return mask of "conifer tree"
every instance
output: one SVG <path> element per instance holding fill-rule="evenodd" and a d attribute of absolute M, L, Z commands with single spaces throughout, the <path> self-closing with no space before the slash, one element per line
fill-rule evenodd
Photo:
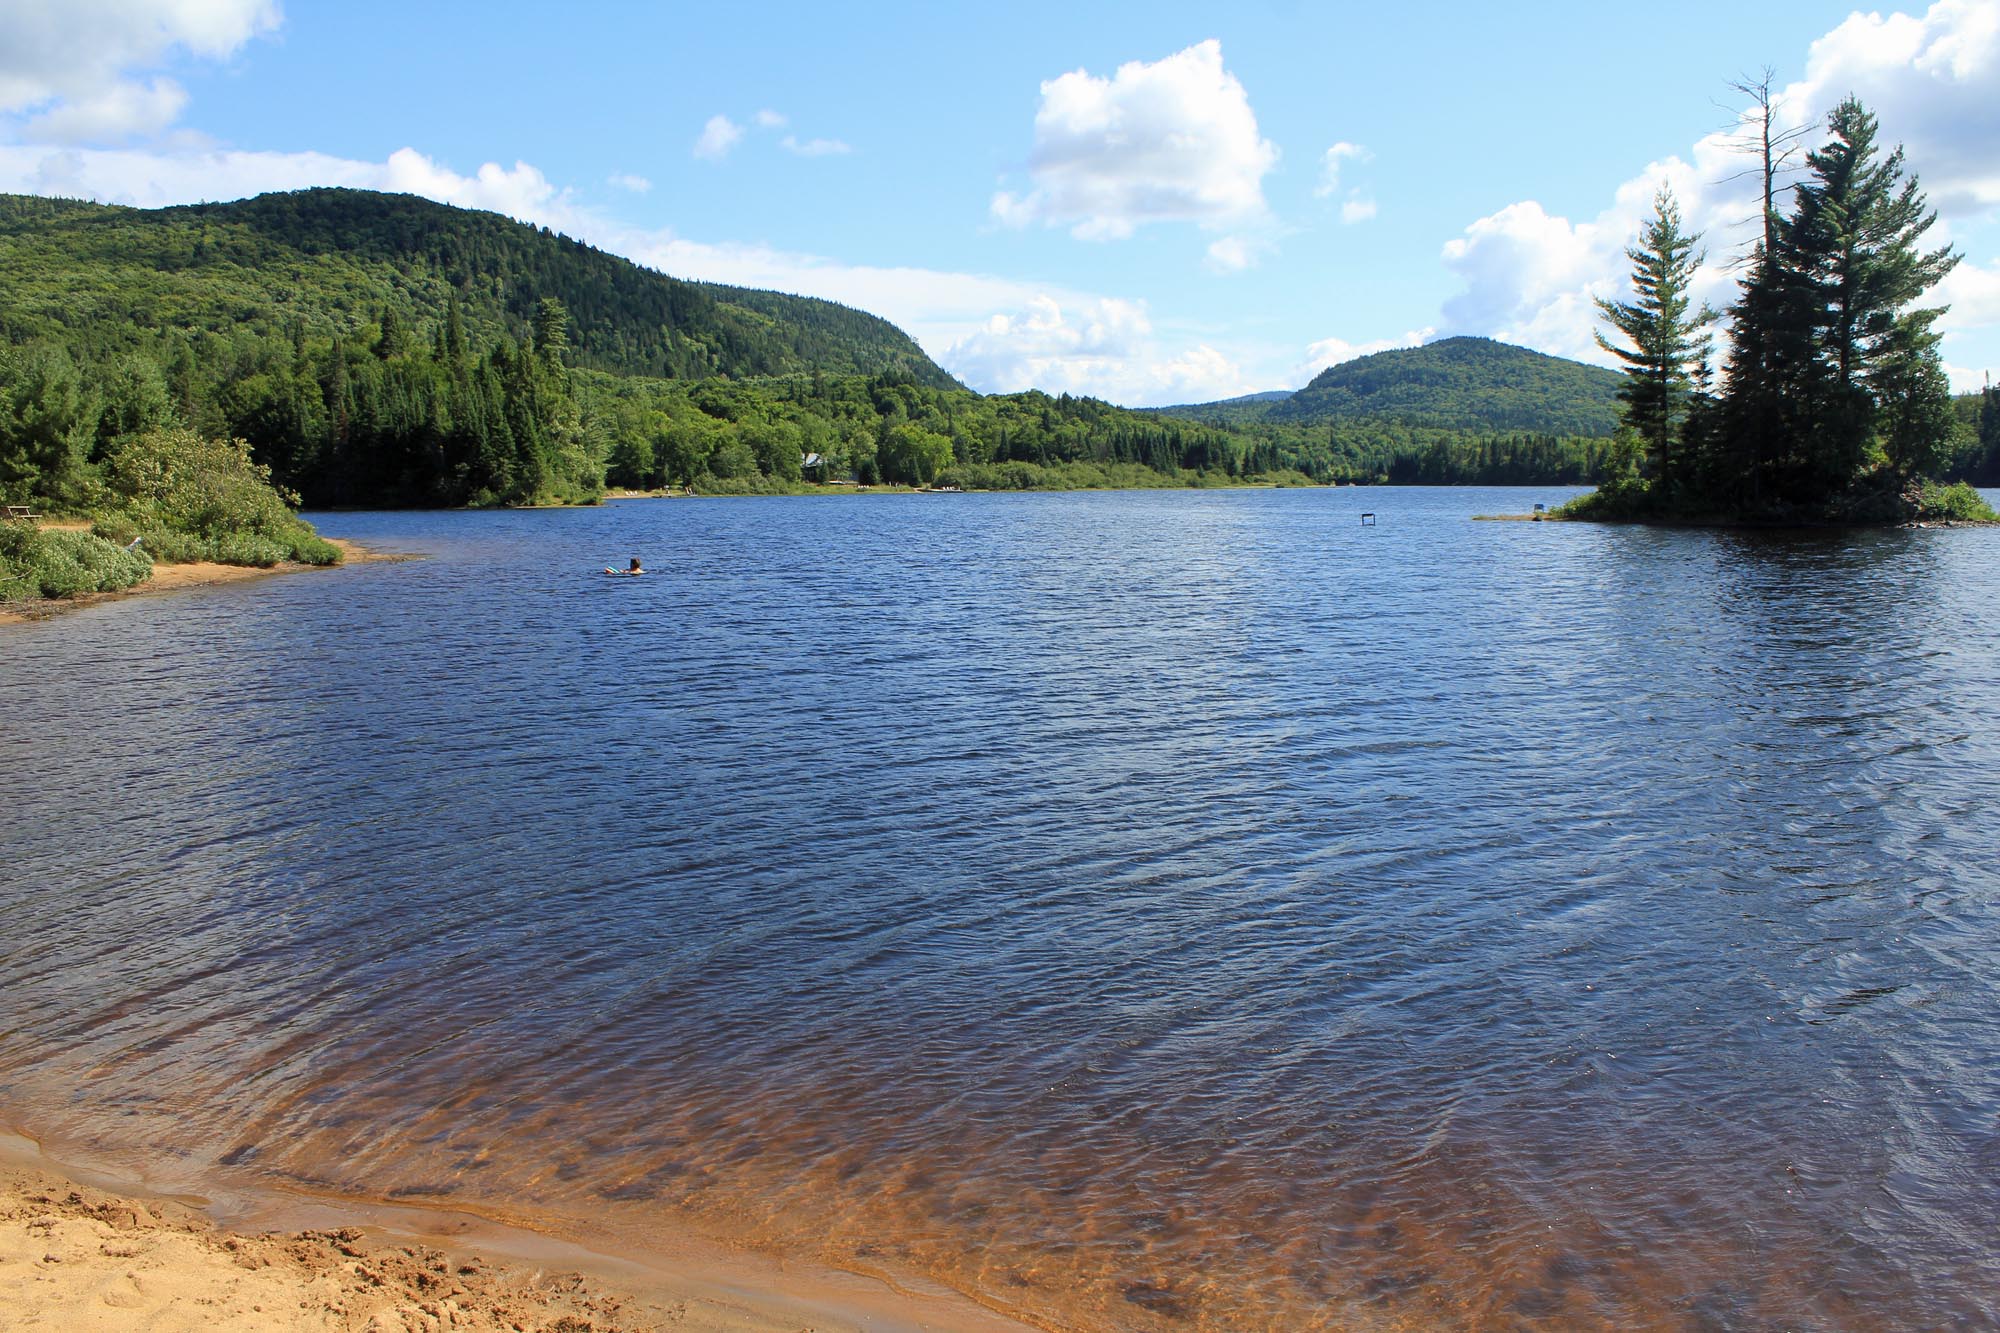
<path fill-rule="evenodd" d="M 1631 346 L 1622 346 L 1597 333 L 1597 343 L 1625 363 L 1627 380 L 1618 393 L 1625 406 L 1624 419 L 1644 440 L 1658 478 L 1669 486 L 1680 480 L 1681 462 L 1674 447 L 1696 369 L 1706 363 L 1710 343 L 1705 328 L 1719 316 L 1707 307 L 1693 308 L 1690 286 L 1703 257 L 1695 248 L 1698 237 L 1684 233 L 1677 204 L 1670 190 L 1662 187 L 1655 200 L 1655 215 L 1643 231 L 1640 244 L 1625 251 L 1633 266 L 1634 302 L 1597 301 L 1600 313 Z"/>
<path fill-rule="evenodd" d="M 1770 249 L 1757 251 L 1735 311 L 1724 433 L 1725 485 L 1777 500 L 1817 504 L 1837 494 L 1855 478 L 1878 427 L 1903 432 L 1895 448 L 1908 460 L 1922 451 L 1907 433 L 1935 424 L 1936 341 L 1929 327 L 1940 311 L 1905 311 L 1958 262 L 1951 251 L 1921 252 L 1919 242 L 1934 221 L 1913 177 L 1904 178 L 1902 150 L 1878 157 L 1875 118 L 1850 97 L 1828 119 L 1829 140 L 1807 156 L 1807 176 L 1795 189 L 1791 213 L 1773 224 Z"/>

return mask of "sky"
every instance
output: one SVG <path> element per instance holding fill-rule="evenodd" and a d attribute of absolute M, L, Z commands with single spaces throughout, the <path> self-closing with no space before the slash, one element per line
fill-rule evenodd
<path fill-rule="evenodd" d="M 1139 407 L 1298 387 L 1323 367 L 1369 352 L 1473 333 L 1603 364 L 1594 299 L 1629 296 L 1626 250 L 1667 185 L 1708 251 L 1699 290 L 1723 308 L 1757 211 L 1750 159 L 1731 149 L 1746 102 L 1729 84 L 1770 68 L 1782 124 L 1808 130 L 1850 92 L 1876 113 L 1941 217 L 1930 235 L 1964 257 L 1931 300 L 1951 304 L 1942 355 L 1958 390 L 2000 370 L 2000 0 L 1862 11 L 1840 4 L 1686 0 L 1673 6 L 1293 3 L 937 5 L 377 3 L 373 0 L 5 0 L 0 6 L 0 189 L 154 207 L 328 184 L 408 192 L 545 225 L 673 275 L 828 297 L 888 317 L 975 390 L 1077 392 Z"/>

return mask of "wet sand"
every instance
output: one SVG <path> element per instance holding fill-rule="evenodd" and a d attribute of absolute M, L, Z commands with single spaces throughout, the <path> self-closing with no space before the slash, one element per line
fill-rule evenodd
<path fill-rule="evenodd" d="M 53 1160 L 27 1138 L 0 1132 L 0 1330 L 157 1330 L 168 1333 L 422 1333 L 445 1329 L 487 1333 L 875 1333 L 1024 1333 L 1025 1328 L 946 1291 L 727 1251 L 689 1237 L 661 1236 L 659 1253 L 640 1260 L 613 1256 L 469 1214 L 222 1190 L 208 1195 L 156 1190 L 128 1177 Z"/>

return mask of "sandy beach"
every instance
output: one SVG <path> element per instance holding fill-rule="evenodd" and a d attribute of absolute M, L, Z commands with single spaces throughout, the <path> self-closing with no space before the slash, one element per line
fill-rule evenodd
<path fill-rule="evenodd" d="M 313 572 L 378 561 L 392 561 L 412 558 L 404 555 L 374 551 L 347 540 L 327 539 L 344 554 L 341 566 L 314 566 L 287 562 L 271 567 L 239 566 L 211 562 L 157 563 L 149 580 L 128 589 L 71 598 L 0 603 L 0 625 L 37 620 L 113 599 L 141 596 L 292 573 Z M 89 524 L 59 521 L 41 524 L 47 528 L 59 530 L 88 530 Z"/>
<path fill-rule="evenodd" d="M 293 1333 L 639 1333 L 1023 1333 L 1027 1328 L 940 1287 L 805 1266 L 723 1249 L 684 1235 L 662 1236 L 660 1252 L 638 1259 L 600 1253 L 548 1236 L 465 1214 L 222 1190 L 210 1195 L 171 1191 L 46 1156 L 31 1139 L 0 1132 L 0 1332 Z"/>
<path fill-rule="evenodd" d="M 29 1164 L 0 1166 L 0 1330 L 286 1331 L 561 1330 L 566 1333 L 660 1327 L 653 1310 L 629 1318 L 620 1299 L 600 1292 L 577 1275 L 518 1270 L 424 1246 L 379 1244 L 355 1228 L 244 1236 L 219 1229 L 196 1209 L 171 1200 L 130 1198 L 98 1190 Z"/>

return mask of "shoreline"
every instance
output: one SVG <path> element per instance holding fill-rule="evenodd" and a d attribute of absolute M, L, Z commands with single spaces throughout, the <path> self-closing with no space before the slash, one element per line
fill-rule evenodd
<path fill-rule="evenodd" d="M 373 550 L 349 539 L 326 538 L 344 555 L 340 565 L 322 566 L 285 562 L 270 567 L 228 565 L 205 561 L 155 564 L 151 577 L 131 587 L 107 592 L 90 593 L 75 597 L 0 602 L 0 626 L 37 622 L 104 602 L 281 575 L 342 569 L 359 564 L 402 561 L 420 558 L 413 555 Z"/>
<path fill-rule="evenodd" d="M 850 1272 L 727 1247 L 664 1225 L 642 1254 L 622 1253 L 476 1210 L 319 1195 L 219 1177 L 176 1178 L 170 1164 L 57 1151 L 0 1119 L 0 1308 L 28 1314 L 21 1328 L 89 1326 L 199 1327 L 210 1333 L 460 1329 L 480 1333 L 870 1333 L 1035 1333 L 1036 1326 L 1015 1321 L 951 1289 L 912 1276 Z"/>

